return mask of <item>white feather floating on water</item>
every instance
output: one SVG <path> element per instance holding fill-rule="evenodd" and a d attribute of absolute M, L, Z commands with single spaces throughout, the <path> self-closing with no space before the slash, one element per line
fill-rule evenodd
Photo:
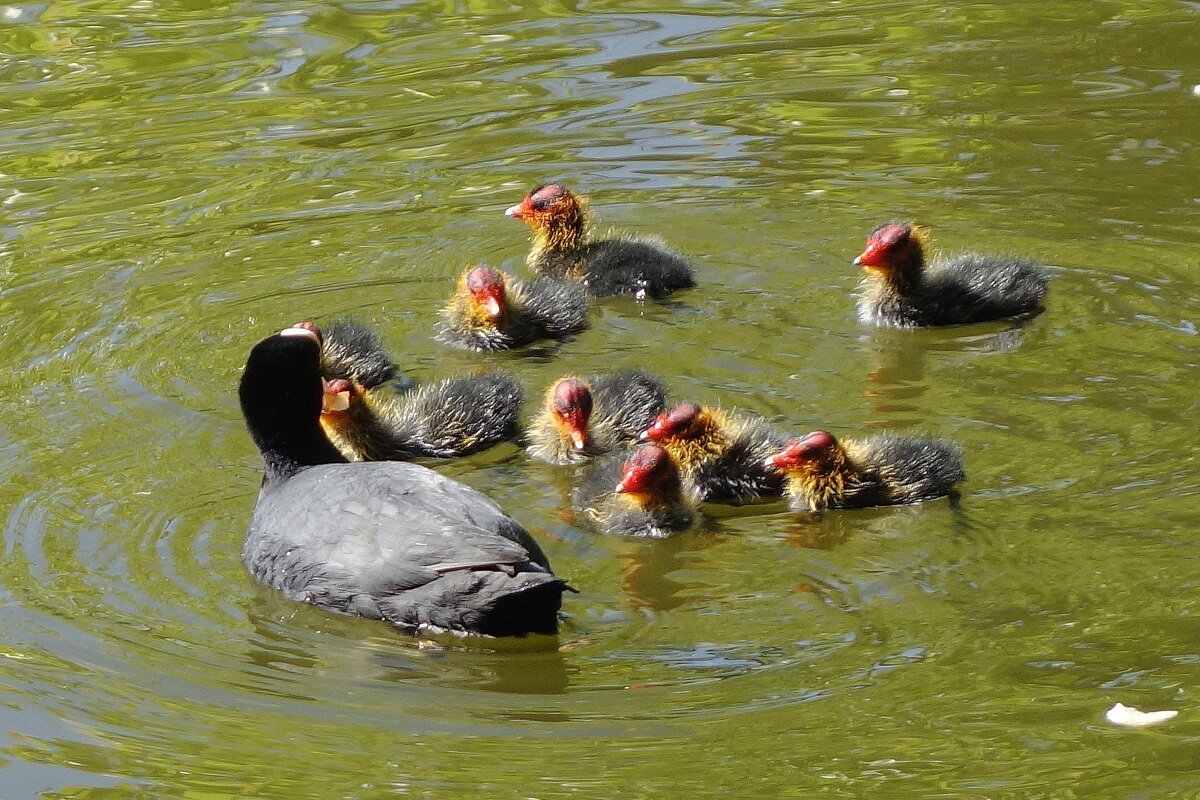
<path fill-rule="evenodd" d="M 1165 710 L 1149 712 L 1143 712 L 1134 707 L 1126 706 L 1118 702 L 1106 712 L 1106 718 L 1111 724 L 1127 727 L 1140 728 L 1147 727 L 1163 723 L 1177 716 L 1179 711 L 1173 710 Z"/>

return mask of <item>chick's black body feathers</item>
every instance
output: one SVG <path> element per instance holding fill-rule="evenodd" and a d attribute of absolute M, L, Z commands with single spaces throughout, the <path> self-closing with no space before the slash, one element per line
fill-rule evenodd
<path fill-rule="evenodd" d="M 572 278 L 585 285 L 590 293 L 597 296 L 607 296 L 629 293 L 639 296 L 660 299 L 677 289 L 691 288 L 696 284 L 692 267 L 684 258 L 656 237 L 620 236 L 586 243 L 574 250 L 542 250 L 531 253 L 528 263 L 533 271 L 561 278 Z"/>
<path fill-rule="evenodd" d="M 866 323 L 886 327 L 918 327 L 952 325 L 999 319 L 1040 310 L 1047 283 L 1044 270 L 1035 262 L 1022 259 L 966 254 L 934 265 L 925 271 L 918 282 L 902 294 L 885 290 L 867 281 L 859 307 L 859 318 Z"/>
<path fill-rule="evenodd" d="M 848 507 L 864 507 L 882 505 L 914 503 L 950 494 L 965 475 L 962 450 L 951 440 L 889 435 L 882 435 L 862 440 L 844 442 L 855 472 L 846 480 L 844 504 Z"/>
<path fill-rule="evenodd" d="M 348 410 L 325 415 L 323 423 L 333 443 L 350 461 L 409 460 L 416 458 L 455 458 L 480 452 L 520 435 L 519 415 L 524 393 L 515 377 L 505 372 L 493 371 L 478 375 L 449 378 L 400 394 L 383 389 L 357 394 Z"/>
<path fill-rule="evenodd" d="M 334 321 L 323 329 L 322 360 L 322 372 L 325 378 L 343 378 L 356 381 L 366 388 L 372 389 L 398 378 L 398 367 L 389 357 L 377 332 L 369 327 L 352 320 L 343 319 Z M 399 378 L 405 388 L 411 384 L 405 379 Z"/>

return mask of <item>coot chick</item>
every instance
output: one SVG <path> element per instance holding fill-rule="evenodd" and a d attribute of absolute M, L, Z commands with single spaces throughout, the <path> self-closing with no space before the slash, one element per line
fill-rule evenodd
<path fill-rule="evenodd" d="M 576 492 L 576 505 L 599 527 L 609 533 L 642 538 L 664 538 L 691 527 L 695 519 L 696 498 L 685 490 L 679 470 L 667 451 L 657 445 L 642 445 L 630 453 L 613 456 L 598 462 Z"/>
<path fill-rule="evenodd" d="M 565 376 L 552 383 L 545 392 L 545 401 L 527 431 L 528 451 L 533 457 L 555 464 L 576 464 L 595 456 L 622 448 L 636 441 L 639 435 L 665 407 L 665 390 L 660 382 L 639 369 L 586 377 Z"/>
<path fill-rule="evenodd" d="M 524 393 L 515 377 L 499 370 L 476 375 L 444 379 L 403 394 L 385 387 L 369 390 L 356 381 L 337 380 L 326 383 L 327 401 L 321 417 L 321 424 L 328 437 L 348 461 L 408 460 L 419 457 L 452 458 L 477 453 L 517 436 L 520 432 L 519 413 Z"/>
<path fill-rule="evenodd" d="M 952 494 L 955 484 L 964 478 L 962 454 L 958 446 L 950 440 L 888 435 L 839 442 L 826 431 L 815 431 L 788 443 L 780 452 L 768 457 L 766 464 L 786 476 L 786 491 L 790 506 L 796 510 L 819 511 L 831 508 L 847 508 L 912 503 Z"/>
<path fill-rule="evenodd" d="M 586 234 L 586 200 L 560 184 L 550 183 L 535 188 L 522 202 L 507 209 L 504 214 L 524 221 L 533 230 L 533 246 L 526 261 L 534 272 L 562 278 L 584 284 L 592 294 L 599 296 L 633 293 L 639 301 L 647 296 L 660 298 L 677 289 L 695 286 L 692 267 L 681 255 L 670 248 L 658 237 L 623 234 L 592 241 Z"/>
<path fill-rule="evenodd" d="M 410 388 L 412 382 L 399 375 L 397 364 L 393 363 L 376 331 L 369 327 L 350 319 L 341 319 L 333 322 L 322 330 L 322 349 L 321 360 L 323 377 L 330 379 L 345 379 L 355 381 L 367 389 L 373 389 L 391 381 L 397 381 L 397 388 Z"/>
<path fill-rule="evenodd" d="M 788 438 L 763 419 L 688 403 L 679 405 L 659 415 L 640 437 L 643 441 L 652 441 L 662 446 L 679 466 L 687 486 L 702 500 L 721 502 L 744 502 L 782 495 L 783 483 L 781 475 L 765 466 L 766 457 L 780 449 Z"/>
<path fill-rule="evenodd" d="M 541 339 L 559 339 L 588 328 L 589 301 L 586 291 L 575 284 L 549 277 L 541 277 L 525 282 L 492 268 L 478 266 L 469 269 L 460 277 L 455 294 L 442 312 L 443 322 L 438 338 L 445 343 L 468 350 L 497 351 L 519 347 Z"/>
<path fill-rule="evenodd" d="M 926 265 L 924 231 L 906 222 L 894 221 L 879 226 L 869 235 L 864 252 L 853 261 L 865 270 L 857 313 L 862 322 L 884 327 L 906 328 L 960 324 L 998 319 L 1039 311 L 1047 288 L 1045 269 L 1034 262 L 1013 257 L 966 253 Z"/>
<path fill-rule="evenodd" d="M 388 621 L 408 631 L 447 631 L 495 636 L 555 633 L 565 582 L 552 573 L 544 553 L 528 533 L 488 498 L 473 489 L 416 464 L 395 462 L 347 463 L 322 432 L 318 418 L 323 404 L 319 333 L 311 326 L 290 328 L 257 344 L 251 351 L 238 390 L 246 425 L 265 462 L 263 482 L 244 545 L 242 559 L 256 579 L 293 599 L 335 611 Z"/>

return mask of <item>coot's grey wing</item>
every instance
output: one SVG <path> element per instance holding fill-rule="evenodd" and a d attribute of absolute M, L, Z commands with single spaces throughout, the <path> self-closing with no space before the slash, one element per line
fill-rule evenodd
<path fill-rule="evenodd" d="M 480 563 L 517 563 L 531 559 L 530 551 L 510 535 L 516 523 L 483 494 L 419 465 L 395 462 L 377 462 L 317 467 L 302 472 L 282 487 L 279 493 L 290 495 L 288 504 L 297 523 L 304 521 L 306 537 L 321 542 L 334 563 L 359 563 L 400 558 L 425 566 L 448 561 L 474 561 Z"/>
<path fill-rule="evenodd" d="M 368 487 L 373 488 L 385 498 L 396 492 L 396 484 L 405 486 L 405 501 L 414 507 L 421 506 L 453 520 L 465 520 L 483 531 L 491 531 L 516 544 L 526 552 L 528 559 L 549 570 L 549 561 L 535 539 L 515 520 L 508 515 L 492 500 L 476 490 L 419 465 L 403 463 L 379 462 L 367 466 L 393 477 L 369 482 Z"/>
<path fill-rule="evenodd" d="M 525 531 L 482 494 L 420 466 L 396 461 L 315 466 L 263 492 L 255 511 L 242 555 L 252 573 L 261 581 L 298 600 L 370 618 L 384 618 L 406 627 L 429 625 L 501 635 L 554 631 L 556 612 L 565 583 L 551 573 L 540 550 Z"/>
<path fill-rule="evenodd" d="M 437 574 L 418 571 L 442 563 L 515 564 L 545 561 L 539 547 L 527 547 L 521 539 L 533 540 L 484 495 L 418 465 L 389 462 L 319 466 L 304 471 L 280 486 L 265 491 L 255 510 L 243 555 L 254 573 L 271 585 L 294 589 L 305 580 L 298 570 L 309 570 L 313 580 L 361 582 L 360 591 L 369 586 L 416 584 Z"/>

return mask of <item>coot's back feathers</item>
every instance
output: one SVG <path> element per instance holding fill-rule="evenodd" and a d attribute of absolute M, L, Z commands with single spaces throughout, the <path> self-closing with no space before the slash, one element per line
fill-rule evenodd
<path fill-rule="evenodd" d="M 549 571 L 545 554 L 524 530 L 482 494 L 418 465 L 398 461 L 311 467 L 281 485 L 265 487 L 253 516 L 242 557 L 256 579 L 294 599 L 337 611 L 386 620 L 411 630 L 423 625 L 453 631 L 492 634 L 493 630 L 523 628 L 520 632 L 554 633 L 557 624 L 558 598 L 543 595 L 564 590 L 566 584 Z M 512 619 L 496 604 L 506 596 L 535 590 L 543 601 L 521 619 Z"/>

